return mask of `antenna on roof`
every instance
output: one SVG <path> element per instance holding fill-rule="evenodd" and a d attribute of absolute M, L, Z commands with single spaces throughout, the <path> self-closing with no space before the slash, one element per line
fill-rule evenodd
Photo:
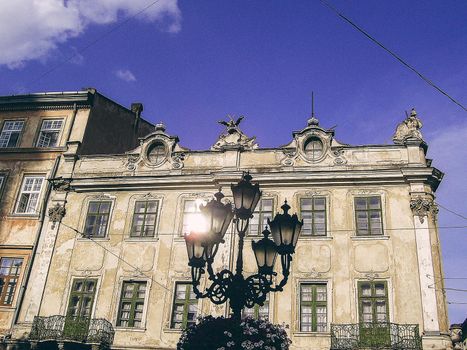
<path fill-rule="evenodd" d="M 312 96 L 311 103 L 311 116 L 314 117 L 314 93 L 312 90 L 311 98 Z"/>

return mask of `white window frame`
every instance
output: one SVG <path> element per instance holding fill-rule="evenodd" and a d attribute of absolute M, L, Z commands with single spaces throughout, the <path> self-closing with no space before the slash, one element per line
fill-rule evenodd
<path fill-rule="evenodd" d="M 26 215 L 37 215 L 38 213 L 37 208 L 38 210 L 42 190 L 45 178 L 45 176 L 41 175 L 24 175 L 23 179 L 19 193 L 17 197 L 17 201 L 15 210 L 15 214 Z M 26 209 L 24 212 L 20 212 L 19 209 L 21 201 L 22 194 L 37 194 L 36 202 L 33 210 L 29 211 L 30 207 L 31 195 L 28 199 Z M 33 179 L 32 186 L 33 188 L 30 190 L 25 190 L 26 183 L 28 179 Z M 38 190 L 34 190 L 34 186 L 39 178 L 41 181 L 40 186 Z"/>
<path fill-rule="evenodd" d="M 36 147 L 43 148 L 57 147 L 60 141 L 59 138 L 63 125 L 64 119 L 44 119 L 41 124 L 41 128 L 40 128 L 36 144 Z M 47 144 L 45 144 L 45 141 L 41 139 L 42 133 L 45 132 L 56 132 L 57 134 L 56 144 L 54 145 L 50 145 L 50 140 L 47 141 Z M 50 122 L 52 127 L 48 128 L 47 128 L 43 125 L 47 123 Z M 54 127 L 54 123 L 59 123 L 60 127 Z"/>
<path fill-rule="evenodd" d="M 3 124 L 2 129 L 0 133 L 0 148 L 10 148 L 17 147 L 20 139 L 20 137 L 24 127 L 24 120 L 5 120 Z M 17 132 L 19 134 L 15 145 L 11 146 L 8 146 L 9 143 L 13 132 Z M 6 127 L 7 123 L 12 123 L 13 125 L 21 123 L 21 127 L 22 128 L 18 129 L 5 130 L 5 125 Z M 6 145 L 2 145 L 2 139 L 3 135 L 8 135 L 7 138 Z"/>

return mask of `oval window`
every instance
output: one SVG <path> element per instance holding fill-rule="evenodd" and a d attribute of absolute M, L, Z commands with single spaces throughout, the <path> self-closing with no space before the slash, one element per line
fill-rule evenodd
<path fill-rule="evenodd" d="M 318 159 L 323 155 L 323 145 L 322 141 L 318 138 L 314 137 L 311 137 L 307 142 L 304 147 L 305 155 L 309 158 L 313 160 Z"/>
<path fill-rule="evenodd" d="M 147 157 L 149 161 L 150 162 L 154 164 L 158 164 L 162 162 L 166 157 L 166 148 L 164 144 L 160 142 L 155 142 L 155 143 L 151 145 L 148 152 Z"/>

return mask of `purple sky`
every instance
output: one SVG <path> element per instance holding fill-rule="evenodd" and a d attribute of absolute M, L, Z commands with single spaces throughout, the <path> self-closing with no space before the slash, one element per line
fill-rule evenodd
<path fill-rule="evenodd" d="M 0 95 L 34 92 L 78 90 L 83 87 L 95 87 L 102 93 L 126 106 L 135 101 L 144 103 L 144 117 L 152 122 L 165 121 L 168 133 L 179 135 L 182 145 L 194 149 L 205 149 L 215 142 L 221 128 L 216 122 L 229 114 L 246 115 L 242 128 L 249 135 L 256 135 L 260 146 L 277 146 L 290 142 L 292 130 L 302 130 L 310 113 L 310 92 L 315 91 L 316 113 L 323 127 L 336 126 L 336 138 L 350 144 L 389 143 L 395 127 L 404 117 L 404 111 L 415 106 L 424 124 L 422 131 L 429 145 L 428 157 L 434 159 L 433 164 L 446 174 L 438 192 L 438 202 L 466 217 L 466 165 L 467 113 L 436 91 L 317 1 L 188 1 L 162 0 L 83 52 L 79 50 L 99 38 L 111 28 L 154 1 L 148 0 L 101 0 L 97 3 L 90 0 L 44 0 L 33 5 L 27 0 L 0 3 Z M 436 1 L 353 1 L 333 0 L 335 6 L 462 103 L 467 106 L 467 2 L 462 0 Z M 467 233 L 465 229 L 440 229 L 446 277 L 467 277 Z M 466 225 L 466 221 L 440 208 L 439 226 Z M 467 317 L 467 305 L 452 305 L 449 309 L 451 323 L 459 322 Z M 467 293 L 447 291 L 448 301 L 467 303 Z M 467 289 L 467 280 L 446 280 L 447 287 Z M 43 73 L 57 66 L 75 53 L 73 59 L 42 77 Z"/>

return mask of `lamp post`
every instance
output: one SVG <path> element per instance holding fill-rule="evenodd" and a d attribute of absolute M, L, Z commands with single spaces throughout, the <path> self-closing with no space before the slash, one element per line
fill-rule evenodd
<path fill-rule="evenodd" d="M 272 221 L 267 219 L 271 232 L 267 228 L 262 232 L 264 237 L 258 241 L 252 241 L 252 247 L 258 267 L 258 273 L 245 277 L 243 273 L 243 257 L 244 239 L 250 220 L 262 194 L 258 184 L 251 184 L 252 177 L 249 173 L 245 173 L 239 183 L 231 186 L 234 202 L 234 207 L 229 203 L 225 204 L 221 201 L 224 196 L 220 190 L 210 202 L 199 207 L 207 226 L 205 232 L 191 232 L 185 236 L 194 293 L 199 298 L 208 298 L 215 304 L 222 304 L 229 300 L 234 318 L 240 320 L 243 307 L 252 307 L 256 304 L 263 305 L 269 292 L 282 291 L 287 282 L 290 270 L 290 266 L 303 222 L 299 220 L 296 214 L 291 215 L 287 212 L 291 209 L 286 200 L 282 207 L 283 213 L 276 215 Z M 224 236 L 230 224 L 233 218 L 238 236 L 238 251 L 235 272 L 225 269 L 218 273 L 214 273 L 212 266 L 220 244 L 224 243 Z M 278 274 L 273 270 L 277 255 L 279 254 L 282 268 L 282 280 L 276 284 L 273 277 Z M 199 290 L 200 279 L 207 271 L 211 284 L 203 291 Z"/>

